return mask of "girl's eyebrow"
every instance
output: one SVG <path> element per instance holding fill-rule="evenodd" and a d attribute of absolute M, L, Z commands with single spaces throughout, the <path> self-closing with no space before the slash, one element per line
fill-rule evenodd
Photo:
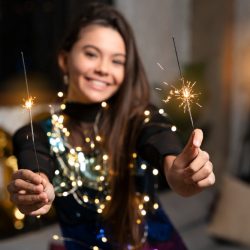
<path fill-rule="evenodd" d="M 100 54 L 101 52 L 101 50 L 97 47 L 95 45 L 87 44 L 88 45 L 84 45 L 83 48 L 84 49 L 88 49 L 89 48 L 97 50 Z M 120 56 L 125 57 L 127 56 L 123 53 L 117 52 L 119 53 L 114 53 L 113 56 Z"/>

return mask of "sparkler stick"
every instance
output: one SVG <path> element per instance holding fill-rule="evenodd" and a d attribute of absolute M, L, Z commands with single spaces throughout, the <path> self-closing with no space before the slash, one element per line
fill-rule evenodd
<path fill-rule="evenodd" d="M 179 70 L 180 77 L 183 78 L 181 69 L 178 56 L 177 50 L 174 37 L 172 37 L 175 50 L 176 57 Z"/>
<path fill-rule="evenodd" d="M 187 108 L 189 115 L 192 127 L 194 129 L 193 117 L 192 116 L 190 104 L 193 102 L 195 97 L 200 94 L 195 94 L 192 89 L 195 84 L 195 83 L 191 85 L 191 82 L 187 82 L 187 86 L 185 83 L 185 81 L 183 77 L 179 61 L 177 50 L 174 37 L 172 37 L 175 50 L 176 57 L 178 65 L 180 77 L 181 77 L 182 84 L 182 88 L 178 90 L 177 88 L 174 92 L 174 95 L 183 102 L 180 104 L 180 108 L 182 105 L 184 109 L 184 114 Z M 199 106 L 198 103 L 197 105 Z"/>
<path fill-rule="evenodd" d="M 32 107 L 34 103 L 34 97 L 30 96 L 28 84 L 27 77 L 26 69 L 25 64 L 23 52 L 21 52 L 23 68 L 24 70 L 24 74 L 26 87 L 27 95 L 27 100 L 24 100 L 24 104 L 23 107 L 27 109 L 29 112 L 30 123 L 31 133 L 33 148 L 35 156 L 35 159 L 39 175 L 40 175 L 40 169 L 38 160 L 36 147 L 35 143 L 34 132 L 33 126 L 32 113 Z"/>

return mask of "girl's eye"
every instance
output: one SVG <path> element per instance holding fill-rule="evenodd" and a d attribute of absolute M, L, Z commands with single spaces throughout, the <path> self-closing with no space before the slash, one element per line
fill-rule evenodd
<path fill-rule="evenodd" d="M 85 51 L 85 55 L 90 58 L 94 58 L 97 57 L 97 54 L 91 51 Z"/>
<path fill-rule="evenodd" d="M 125 65 L 125 62 L 123 60 L 119 60 L 117 59 L 112 61 L 114 62 L 112 63 L 119 65 Z"/>

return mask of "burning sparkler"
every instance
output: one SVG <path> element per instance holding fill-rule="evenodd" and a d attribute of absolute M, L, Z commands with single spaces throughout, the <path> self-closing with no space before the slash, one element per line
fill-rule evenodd
<path fill-rule="evenodd" d="M 24 72 L 25 80 L 27 95 L 27 99 L 24 99 L 24 102 L 23 107 L 29 111 L 30 124 L 31 130 L 31 134 L 33 146 L 35 157 L 37 167 L 38 171 L 39 175 L 40 173 L 40 169 L 37 154 L 35 142 L 34 135 L 33 125 L 32 116 L 32 106 L 34 105 L 34 101 L 35 97 L 30 96 L 29 91 L 27 77 L 26 69 L 25 64 L 23 52 L 21 52 L 23 66 Z"/>
<path fill-rule="evenodd" d="M 194 126 L 193 119 L 191 109 L 191 104 L 195 103 L 197 106 L 202 107 L 198 102 L 197 103 L 198 99 L 197 97 L 201 94 L 199 93 L 195 93 L 194 89 L 193 89 L 196 83 L 197 82 L 191 83 L 191 81 L 185 81 L 183 75 L 182 77 L 182 73 L 178 57 L 178 55 L 175 43 L 174 37 L 173 36 L 173 40 L 175 51 L 176 57 L 178 65 L 180 77 L 181 77 L 182 86 L 180 88 L 174 87 L 176 86 L 171 85 L 172 88 L 167 96 L 163 101 L 167 103 L 172 99 L 174 98 L 181 101 L 180 105 L 178 107 L 183 108 L 184 114 L 187 110 L 188 111 L 192 127 L 194 130 Z M 164 68 L 160 63 L 156 64 L 163 70 L 165 69 Z M 163 89 L 159 88 L 155 88 L 160 91 Z M 167 85 L 169 85 L 165 82 L 162 82 Z"/>
<path fill-rule="evenodd" d="M 195 87 L 196 82 L 193 83 L 193 84 L 189 81 L 188 80 L 185 84 L 184 78 L 181 79 L 182 83 L 182 87 L 178 89 L 172 85 L 170 86 L 174 89 L 170 90 L 169 94 L 165 100 L 163 100 L 165 103 L 169 102 L 172 98 L 176 98 L 176 99 L 181 101 L 179 107 L 183 108 L 184 114 L 187 110 L 188 111 L 191 123 L 193 128 L 194 128 L 194 125 L 191 110 L 191 104 L 195 103 L 197 106 L 201 107 L 201 106 L 196 100 L 200 93 L 195 93 L 193 89 L 194 85 Z"/>

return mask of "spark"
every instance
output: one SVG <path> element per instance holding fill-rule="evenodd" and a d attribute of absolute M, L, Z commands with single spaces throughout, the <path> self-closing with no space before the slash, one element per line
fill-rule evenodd
<path fill-rule="evenodd" d="M 165 69 L 158 61 L 157 64 L 160 68 L 161 70 L 165 70 Z"/>
<path fill-rule="evenodd" d="M 33 108 L 35 97 L 28 97 L 28 99 L 23 99 L 24 102 L 23 107 L 24 108 L 28 110 L 31 110 L 32 106 Z"/>
<path fill-rule="evenodd" d="M 191 106 L 192 104 L 196 104 L 197 106 L 202 107 L 198 102 L 198 95 L 199 97 L 200 93 L 195 93 L 194 89 L 193 89 L 196 83 L 197 82 L 191 83 L 191 81 L 187 81 L 185 82 L 184 78 L 181 78 L 182 84 L 183 85 L 179 88 L 177 88 L 172 85 L 171 84 L 172 89 L 169 91 L 169 95 L 163 100 L 166 104 L 167 103 L 172 99 L 180 100 L 179 108 L 180 107 L 181 109 L 182 107 L 185 114 L 187 110 L 188 111 L 190 118 L 193 129 L 194 127 L 193 119 L 192 117 L 191 110 Z"/>
<path fill-rule="evenodd" d="M 178 66 L 179 70 L 179 74 L 182 82 L 182 86 L 179 89 L 171 85 L 173 89 L 171 90 L 170 90 L 169 94 L 164 101 L 165 103 L 169 102 L 172 98 L 176 98 L 176 99 L 181 101 L 179 107 L 183 108 L 184 112 L 188 111 L 192 127 L 194 130 L 193 116 L 192 118 L 191 108 L 191 104 L 195 103 L 200 107 L 202 106 L 197 102 L 196 102 L 196 98 L 201 94 L 199 93 L 195 93 L 193 89 L 194 85 L 195 87 L 196 82 L 192 83 L 190 82 L 192 81 L 186 81 L 185 83 L 184 77 L 183 77 L 180 65 L 176 46 L 174 37 L 172 37 L 173 42 Z"/>

